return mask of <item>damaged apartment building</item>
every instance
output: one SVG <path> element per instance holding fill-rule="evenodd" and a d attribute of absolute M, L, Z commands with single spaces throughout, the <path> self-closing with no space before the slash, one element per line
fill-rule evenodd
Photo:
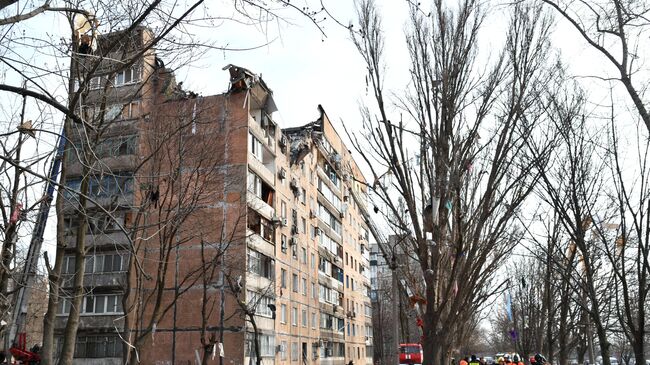
<path fill-rule="evenodd" d="M 82 271 L 75 258 L 77 243 L 85 244 L 83 295 L 74 364 L 121 364 L 127 362 L 153 364 L 252 364 L 260 357 L 262 364 L 370 364 L 372 360 L 372 317 L 369 275 L 369 232 L 365 222 L 367 194 L 365 178 L 320 104 L 315 120 L 300 127 L 282 129 L 272 118 L 276 108 L 272 91 L 259 76 L 242 67 L 226 65 L 230 80 L 227 92 L 207 97 L 184 91 L 153 51 L 138 52 L 151 38 L 150 30 L 140 28 L 85 81 L 80 77 L 78 84 L 87 88 L 81 106 L 87 119 L 103 126 L 87 134 L 78 124 L 74 126 L 66 166 L 66 254 L 63 261 L 63 280 L 56 330 L 59 346 L 73 302 L 74 277 Z M 118 56 L 138 55 L 126 69 L 109 62 Z M 80 205 L 80 194 L 86 181 L 88 201 Z M 83 216 L 88 217 L 85 231 L 79 228 Z"/>

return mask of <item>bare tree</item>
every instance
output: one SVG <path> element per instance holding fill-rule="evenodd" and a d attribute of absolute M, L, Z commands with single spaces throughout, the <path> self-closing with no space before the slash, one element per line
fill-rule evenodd
<path fill-rule="evenodd" d="M 384 45 L 381 22 L 372 2 L 360 2 L 359 7 L 360 31 L 351 33 L 368 69 L 368 78 L 376 104 L 376 115 L 368 108 L 363 108 L 364 135 L 367 144 L 352 136 L 356 148 L 369 165 L 376 180 L 372 186 L 379 204 L 385 207 L 387 221 L 395 233 L 412 235 L 413 246 L 426 283 L 423 344 L 426 364 L 442 364 L 447 362 L 454 341 L 467 337 L 454 329 L 470 327 L 476 313 L 507 283 L 494 281 L 496 269 L 522 237 L 522 231 L 512 224 L 514 215 L 532 190 L 538 176 L 530 167 L 532 158 L 544 159 L 544 154 L 531 156 L 525 142 L 533 139 L 532 129 L 540 115 L 536 99 L 550 79 L 547 63 L 549 19 L 539 7 L 520 4 L 514 9 L 503 51 L 492 63 L 482 64 L 478 56 L 479 37 L 486 14 L 478 2 L 464 0 L 452 9 L 437 1 L 429 14 L 412 3 L 407 44 L 411 61 L 411 79 L 408 87 L 396 104 L 408 115 L 407 122 L 390 116 L 383 83 L 385 67 L 383 59 Z M 406 209 L 402 211 L 395 202 L 397 197 L 405 201 Z M 392 179 L 388 184 L 383 170 L 387 169 Z"/>
<path fill-rule="evenodd" d="M 606 165 L 591 156 L 603 152 L 599 147 L 603 145 L 604 137 L 602 130 L 594 130 L 587 125 L 592 120 L 584 110 L 586 100 L 582 92 L 575 87 L 569 90 L 561 88 L 554 94 L 549 94 L 548 120 L 554 127 L 559 138 L 558 143 L 547 165 L 538 166 L 542 179 L 540 198 L 550 206 L 562 231 L 567 236 L 567 240 L 559 240 L 550 245 L 542 244 L 538 246 L 544 249 L 546 258 L 542 258 L 544 267 L 554 266 L 553 272 L 561 277 L 560 281 L 562 294 L 574 301 L 588 315 L 596 330 L 604 363 L 609 363 L 608 321 L 609 293 L 604 288 L 608 286 L 607 272 L 602 266 L 603 255 L 598 246 L 594 244 L 593 230 L 606 224 L 612 215 L 605 201 L 607 190 L 607 182 L 603 174 Z M 560 311 L 561 318 L 567 318 L 570 304 L 562 301 Z M 560 346 L 566 346 L 567 328 L 561 328 L 560 337 Z M 566 348 L 560 351 L 560 362 L 566 365 L 567 357 Z"/>
<path fill-rule="evenodd" d="M 635 139 L 627 141 L 625 145 L 637 150 L 637 158 L 630 162 L 623 162 L 622 154 L 630 150 L 621 146 L 623 133 L 615 125 L 616 118 L 612 109 L 611 122 L 611 144 L 608 150 L 609 164 L 614 190 L 610 196 L 611 204 L 615 207 L 618 224 L 602 225 L 596 226 L 602 254 L 608 265 L 613 281 L 613 293 L 612 298 L 616 320 L 623 335 L 630 345 L 637 363 L 644 362 L 648 336 L 647 313 L 650 303 L 650 285 L 648 284 L 650 272 L 650 246 L 648 220 L 648 210 L 650 206 L 650 199 L 648 181 L 648 153 L 650 144 L 640 131 Z"/>
<path fill-rule="evenodd" d="M 605 57 L 609 64 L 615 68 L 617 74 L 613 79 L 621 82 L 632 100 L 635 108 L 646 127 L 650 132 L 650 115 L 646 106 L 647 102 L 643 98 L 643 91 L 647 85 L 635 83 L 632 78 L 639 73 L 644 62 L 640 59 L 643 54 L 641 47 L 643 38 L 650 25 L 647 15 L 650 9 L 645 2 L 612 0 L 600 2 L 592 1 L 570 1 L 564 2 L 552 0 L 542 0 L 571 24 L 585 42 L 593 49 Z M 608 74 L 596 77 L 607 80 L 611 80 Z"/>

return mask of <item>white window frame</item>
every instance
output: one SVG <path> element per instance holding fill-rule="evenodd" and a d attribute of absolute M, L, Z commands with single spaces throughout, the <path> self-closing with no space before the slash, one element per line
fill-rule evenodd
<path fill-rule="evenodd" d="M 281 304 L 280 319 L 281 323 L 286 324 L 287 320 L 287 305 L 285 304 Z"/>
<path fill-rule="evenodd" d="M 248 139 L 249 143 L 249 149 L 251 153 L 255 158 L 261 162 L 263 162 L 263 147 L 264 149 L 262 142 L 249 131 Z"/>

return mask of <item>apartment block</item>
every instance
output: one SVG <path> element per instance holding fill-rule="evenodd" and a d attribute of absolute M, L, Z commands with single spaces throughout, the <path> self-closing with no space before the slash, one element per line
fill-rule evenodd
<path fill-rule="evenodd" d="M 144 27 L 125 38 L 129 41 L 110 53 L 88 80 L 76 80 L 87 89 L 81 107 L 95 124 L 101 122 L 102 130 L 85 135 L 77 125 L 66 162 L 66 232 L 68 245 L 63 267 L 64 279 L 57 322 L 57 338 L 61 338 L 69 315 L 74 274 L 81 268 L 74 263 L 82 214 L 89 218 L 85 232 L 84 296 L 75 352 L 75 364 L 122 364 L 125 360 L 151 364 L 252 364 L 261 356 L 262 364 L 363 364 L 372 362 L 372 312 L 370 300 L 370 273 L 365 178 L 322 107 L 317 108 L 315 120 L 298 127 L 283 129 L 272 117 L 277 110 L 270 87 L 256 74 L 240 66 L 226 65 L 230 80 L 227 93 L 205 97 L 183 90 L 153 51 L 137 53 L 152 37 Z M 130 67 L 120 69 L 109 59 L 120 59 L 137 54 Z M 78 194 L 87 180 L 89 201 L 80 208 Z M 83 145 L 93 145 L 92 151 L 82 149 Z"/>

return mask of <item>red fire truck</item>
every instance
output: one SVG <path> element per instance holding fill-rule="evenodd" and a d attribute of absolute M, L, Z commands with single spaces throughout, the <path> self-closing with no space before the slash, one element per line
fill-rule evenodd
<path fill-rule="evenodd" d="M 410 343 L 406 344 L 400 344 L 399 364 L 414 365 L 423 363 L 423 352 L 421 344 L 417 343 Z"/>

